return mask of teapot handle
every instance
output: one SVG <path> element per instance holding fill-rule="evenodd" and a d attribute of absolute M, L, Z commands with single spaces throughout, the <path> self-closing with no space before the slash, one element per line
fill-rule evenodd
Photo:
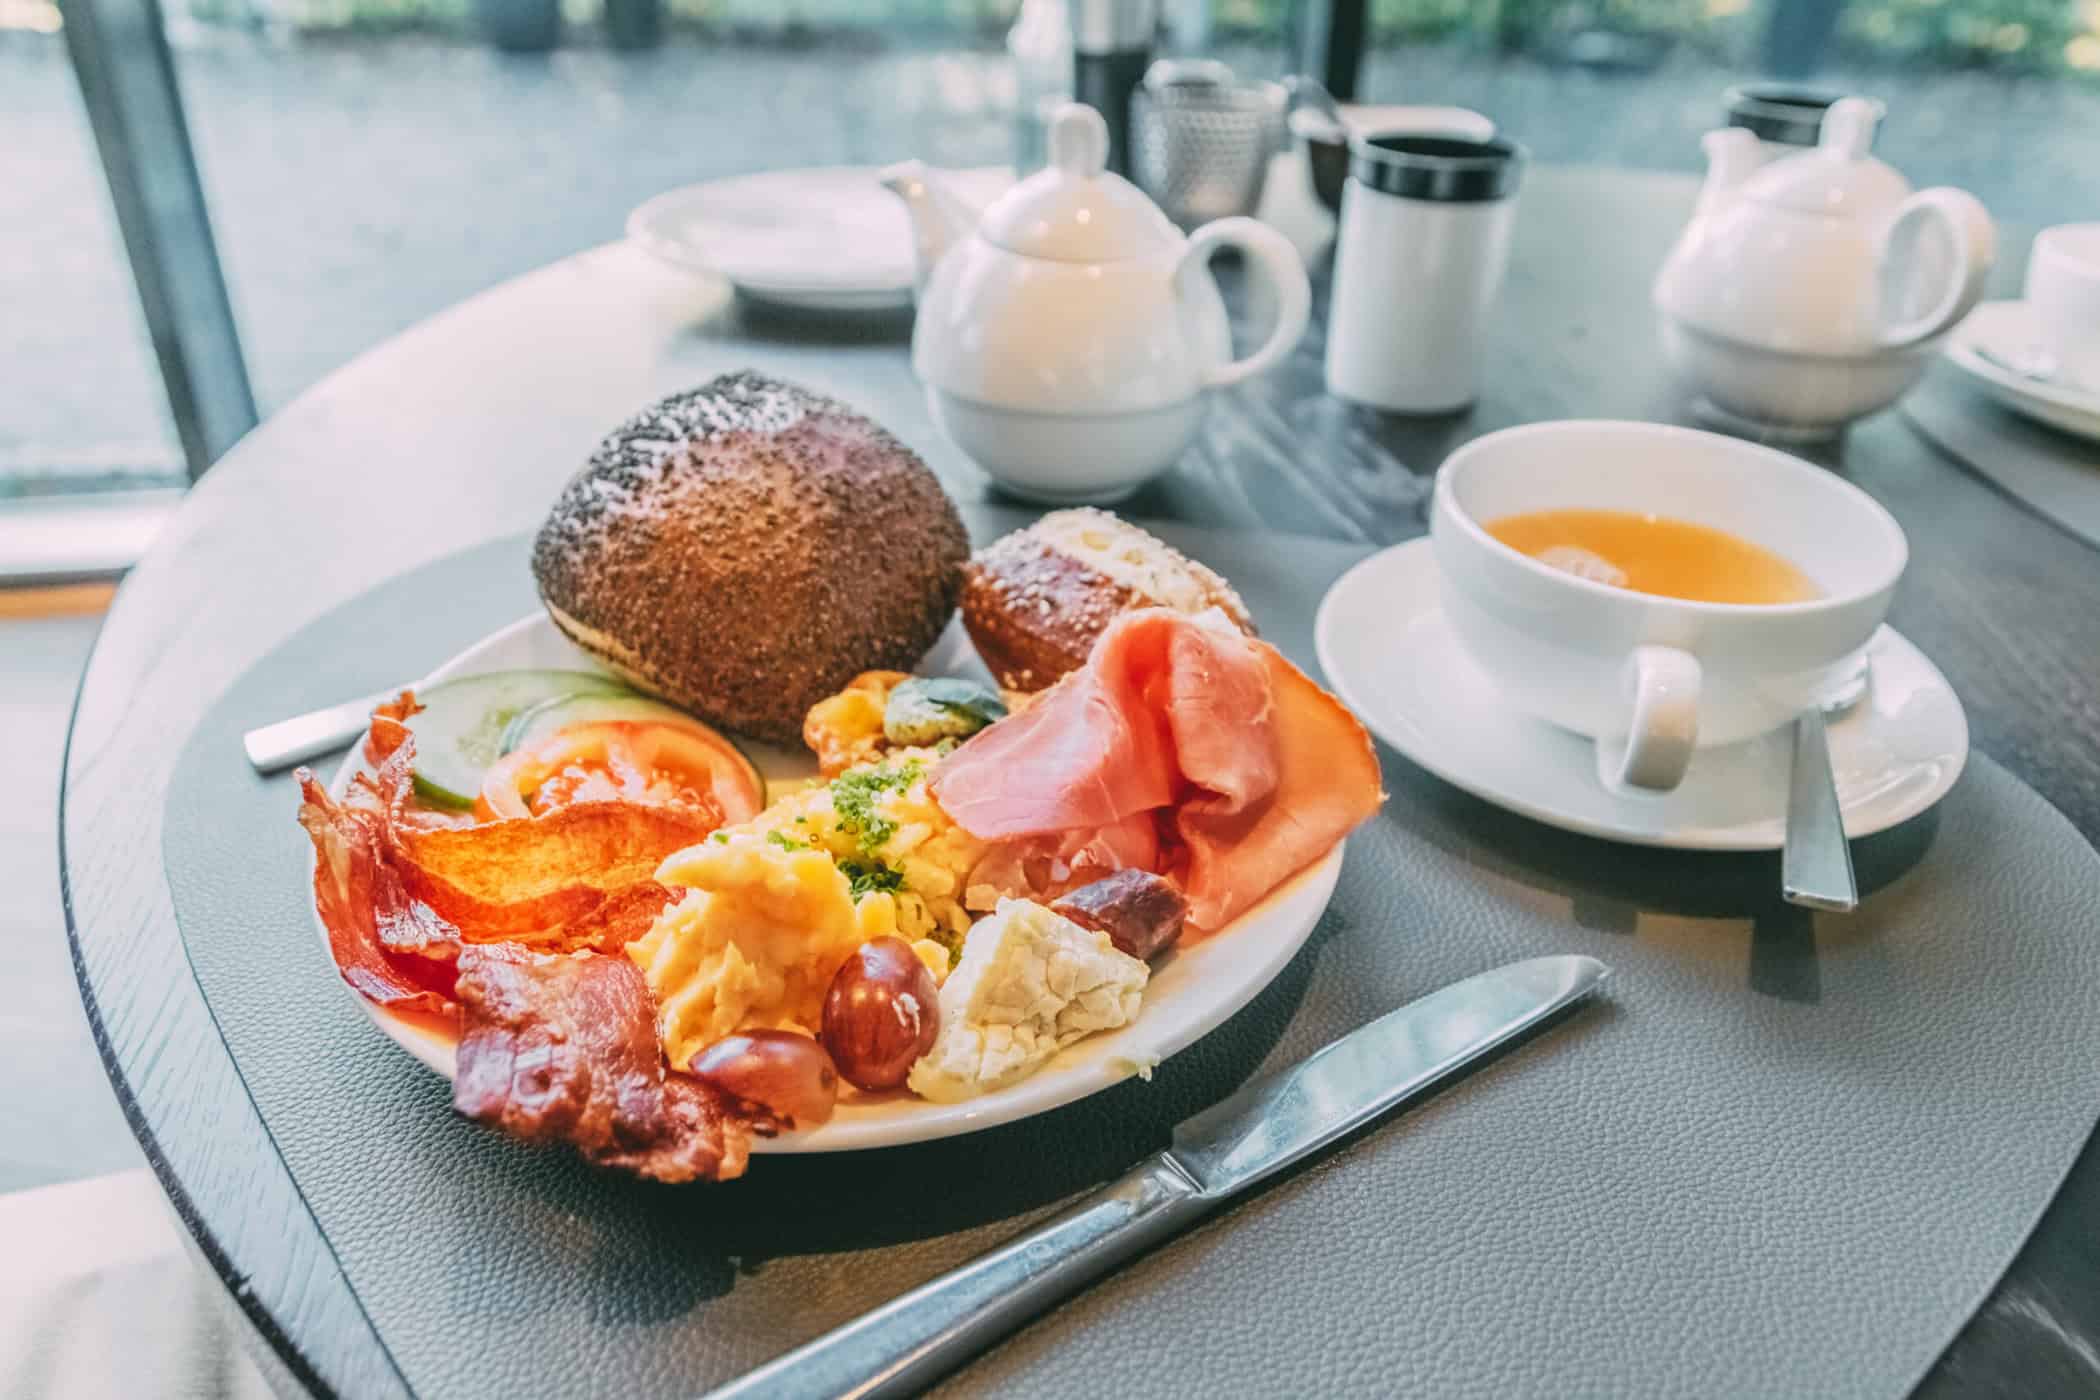
<path fill-rule="evenodd" d="M 1222 246 L 1238 247 L 1262 270 L 1277 291 L 1278 307 L 1275 325 L 1259 349 L 1243 358 L 1204 368 L 1203 387 L 1210 388 L 1231 385 L 1268 369 L 1295 348 L 1308 326 L 1311 301 L 1309 281 L 1298 251 L 1282 234 L 1255 219 L 1241 216 L 1221 219 L 1202 226 L 1191 235 L 1175 271 L 1176 285 L 1184 285 L 1190 276 L 1207 274 L 1207 262 L 1213 251 Z"/>
<path fill-rule="evenodd" d="M 1927 312 L 1881 327 L 1880 343 L 1887 348 L 1906 348 L 1934 338 L 1957 324 L 1980 300 L 1995 256 L 1995 228 L 1983 205 L 1966 191 L 1942 186 L 1915 194 L 1900 206 L 1880 237 L 1877 261 L 1884 306 L 1900 295 L 1904 277 L 1927 247 L 1928 230 L 1937 227 L 1953 257 L 1944 273 L 1945 285 Z"/>

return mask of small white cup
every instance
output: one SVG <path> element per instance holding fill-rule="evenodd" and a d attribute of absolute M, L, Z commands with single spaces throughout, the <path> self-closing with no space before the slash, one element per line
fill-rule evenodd
<path fill-rule="evenodd" d="M 2054 226 L 2037 234 L 2031 250 L 2025 285 L 2025 300 L 2045 348 L 2057 364 L 2058 377 L 2083 389 L 2100 393 L 2100 222 Z"/>
<path fill-rule="evenodd" d="M 1907 543 L 1898 522 L 1870 496 L 1829 472 L 1786 454 L 1728 437 L 1673 426 L 1613 421 L 1557 421 L 1508 429 L 1479 438 L 1454 452 L 1437 474 L 1430 525 L 1445 614 L 1460 643 L 1516 708 L 1598 741 L 1600 779 L 1607 788 L 1666 791 L 1679 784 L 1695 749 L 1737 742 L 1782 726 L 1852 677 L 1859 654 L 1881 624 L 1907 560 Z M 1511 514 L 1582 508 L 1648 513 L 1718 528 L 1782 556 L 1808 575 L 1824 595 L 1808 602 L 1768 605 L 1700 603 L 1628 591 L 1551 568 L 1493 539 L 1484 525 Z"/>

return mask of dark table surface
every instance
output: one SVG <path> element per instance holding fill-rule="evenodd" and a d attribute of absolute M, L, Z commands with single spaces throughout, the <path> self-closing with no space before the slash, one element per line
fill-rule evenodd
<path fill-rule="evenodd" d="M 984 480 L 938 438 L 911 379 L 898 322 L 801 322 L 739 306 L 723 287 L 674 275 L 617 246 L 580 255 L 467 302 L 354 362 L 257 430 L 209 474 L 120 592 L 84 677 L 67 755 L 60 851 L 76 965 L 94 1033 L 134 1130 L 200 1251 L 261 1337 L 277 1384 L 361 1397 L 406 1392 L 258 1119 L 188 969 L 160 861 L 163 798 L 185 736 L 242 670 L 316 616 L 389 576 L 481 541 L 529 530 L 600 434 L 648 400 L 746 363 L 820 386 L 868 410 L 928 457 L 961 499 L 985 497 Z M 1509 424 L 1566 416 L 1695 421 L 1658 361 L 1647 283 L 1690 208 L 1694 187 L 1677 177 L 1570 168 L 1532 172 L 1477 407 L 1455 418 L 1409 422 L 1352 409 L 1322 393 L 1320 318 L 1287 366 L 1216 400 L 1197 448 L 1125 508 L 1127 514 L 1385 544 L 1419 535 L 1432 471 L 1459 442 Z M 1878 496 L 1909 532 L 1913 563 L 1890 619 L 1945 670 L 1968 704 L 1974 743 L 2060 808 L 2090 841 L 2100 824 L 2100 555 L 2010 501 L 1886 412 L 1813 457 Z M 1981 1396 L 2100 1393 L 2100 1153 L 2090 1144 L 2008 1275 L 1924 1383 L 1925 1393 Z"/>

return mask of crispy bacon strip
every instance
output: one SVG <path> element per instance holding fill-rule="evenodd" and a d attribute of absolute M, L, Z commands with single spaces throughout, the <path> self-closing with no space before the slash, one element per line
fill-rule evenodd
<path fill-rule="evenodd" d="M 443 1012 L 452 1006 L 454 961 L 462 944 L 517 942 L 545 951 L 616 951 L 644 932 L 676 894 L 652 878 L 663 857 L 703 838 L 709 829 L 689 810 L 619 802 L 582 803 L 535 818 L 457 827 L 432 825 L 413 799 L 414 742 L 398 718 L 377 714 L 365 745 L 386 751 L 373 774 L 356 777 L 344 802 L 338 803 L 303 769 L 301 819 L 317 850 L 315 897 L 341 974 L 360 992 L 381 1005 Z"/>
<path fill-rule="evenodd" d="M 593 1162 L 659 1181 L 727 1180 L 743 1173 L 750 1129 L 727 1112 L 722 1098 L 697 1078 L 666 1072 L 655 1026 L 655 1004 L 640 969 L 627 958 L 587 953 L 564 956 L 535 955 L 512 945 L 469 946 L 460 953 L 458 991 L 464 1019 L 454 1084 L 454 1108 L 461 1114 L 530 1141 L 567 1141 Z"/>
<path fill-rule="evenodd" d="M 637 937 L 674 896 L 652 877 L 665 856 L 703 840 L 717 823 L 699 820 L 689 809 L 624 802 L 583 802 L 531 818 L 499 820 L 462 828 L 426 829 L 391 823 L 392 849 L 409 893 L 464 929 L 470 941 L 512 940 L 594 947 L 620 927 Z"/>
<path fill-rule="evenodd" d="M 375 708 L 365 742 L 364 750 L 367 761 L 375 766 L 381 764 L 411 736 L 405 721 L 425 708 L 410 689 L 403 689 L 392 699 Z"/>
<path fill-rule="evenodd" d="M 457 1014 L 462 1025 L 453 1098 L 458 1112 L 527 1139 L 568 1141 L 597 1164 L 668 1182 L 731 1178 L 743 1172 L 751 1133 L 715 1091 L 687 1075 L 667 1073 L 656 1031 L 654 1001 L 639 969 L 618 951 L 645 931 L 675 894 L 652 878 L 664 855 L 703 838 L 711 827 L 691 811 L 622 802 L 579 803 L 539 817 L 459 827 L 437 826 L 413 800 L 414 741 L 401 720 L 415 705 L 405 692 L 374 716 L 365 747 L 378 763 L 338 803 L 302 768 L 300 820 L 316 849 L 315 897 L 338 968 L 354 989 L 382 1006 Z"/>
<path fill-rule="evenodd" d="M 394 1008 L 444 1012 L 452 1009 L 454 968 L 460 933 L 427 906 L 411 898 L 387 856 L 381 813 L 371 807 L 336 803 L 305 768 L 296 774 L 303 796 L 298 818 L 316 847 L 315 898 L 339 972 L 354 989 L 376 1003 Z"/>
<path fill-rule="evenodd" d="M 675 894 L 652 878 L 663 857 L 703 838 L 711 828 L 689 809 L 620 802 L 582 803 L 533 818 L 456 826 L 431 824 L 413 799 L 414 740 L 404 732 L 374 773 L 354 779 L 352 801 L 376 823 L 382 854 L 407 903 L 427 910 L 448 932 L 440 943 L 519 941 L 549 951 L 616 950 L 644 932 Z M 423 952 L 427 927 L 404 924 L 382 932 L 387 948 Z M 375 731 L 391 721 L 375 717 Z"/>

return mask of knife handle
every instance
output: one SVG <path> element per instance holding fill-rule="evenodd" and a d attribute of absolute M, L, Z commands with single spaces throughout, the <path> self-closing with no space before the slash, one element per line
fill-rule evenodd
<path fill-rule="evenodd" d="M 242 740 L 249 761 L 257 772 L 266 776 L 347 746 L 366 733 L 376 707 L 398 695 L 403 686 L 315 711 L 248 731 Z"/>
<path fill-rule="evenodd" d="M 748 1397 L 867 1397 L 914 1393 L 1116 1265 L 1183 1228 L 1210 1205 L 1195 1182 L 1162 1152 L 1097 1193 L 1019 1237 L 712 1392 L 707 1400 L 744 1400 Z"/>

